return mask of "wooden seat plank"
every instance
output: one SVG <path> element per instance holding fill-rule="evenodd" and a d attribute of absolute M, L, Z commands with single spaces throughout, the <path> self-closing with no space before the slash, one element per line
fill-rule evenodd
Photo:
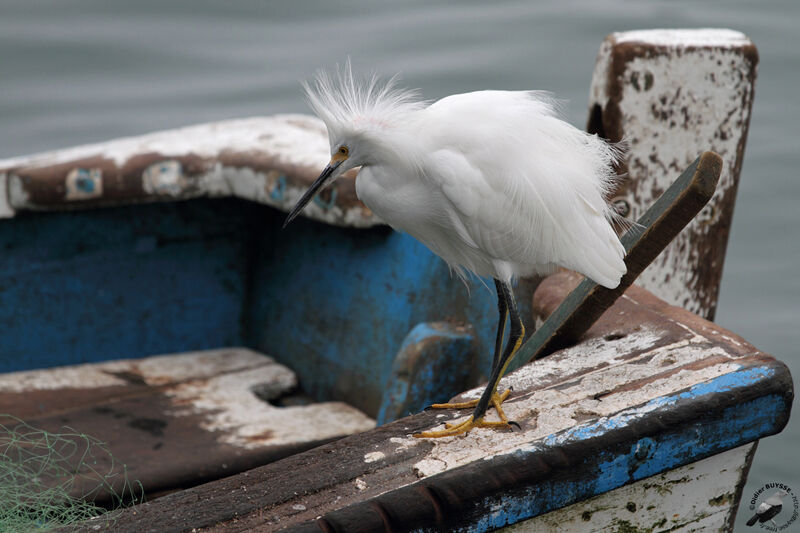
<path fill-rule="evenodd" d="M 0 412 L 18 417 L 31 427 L 62 435 L 68 427 L 77 435 L 85 434 L 106 444 L 112 454 L 95 457 L 89 468 L 114 479 L 109 487 L 118 494 L 130 483 L 140 481 L 146 495 L 186 487 L 253 468 L 345 435 L 374 427 L 374 421 L 348 405 L 338 402 L 278 407 L 256 396 L 277 399 L 294 389 L 297 383 L 293 372 L 270 358 L 247 349 L 233 348 L 7 374 L 0 376 Z M 74 489 L 78 495 L 87 493 L 99 481 L 93 473 Z M 102 502 L 110 494 L 97 494 L 96 498 Z M 121 475 L 124 464 L 127 470 L 126 476 Z M 6 427 L 14 424 L 5 419 Z"/>

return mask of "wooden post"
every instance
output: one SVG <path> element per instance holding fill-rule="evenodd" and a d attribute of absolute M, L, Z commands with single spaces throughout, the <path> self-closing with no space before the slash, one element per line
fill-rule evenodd
<path fill-rule="evenodd" d="M 701 150 L 711 150 L 723 156 L 723 167 L 716 193 L 704 210 L 640 276 L 638 283 L 670 303 L 678 305 L 709 319 L 714 317 L 723 265 L 751 111 L 758 56 L 755 45 L 744 35 L 734 30 L 656 30 L 615 33 L 608 36 L 600 48 L 591 86 L 588 130 L 616 142 L 624 140 L 629 145 L 629 151 L 620 171 L 629 175 L 612 199 L 630 220 L 635 220 L 669 187 L 675 175 L 690 164 Z"/>

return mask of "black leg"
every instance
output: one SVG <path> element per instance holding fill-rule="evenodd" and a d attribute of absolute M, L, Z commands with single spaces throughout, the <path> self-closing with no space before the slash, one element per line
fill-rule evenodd
<path fill-rule="evenodd" d="M 438 438 L 458 435 L 468 432 L 475 427 L 496 427 L 507 428 L 511 425 L 519 425 L 507 419 L 501 407 L 501 403 L 507 397 L 509 390 L 500 395 L 496 395 L 497 384 L 520 347 L 525 333 L 524 327 L 518 313 L 511 288 L 508 283 L 495 280 L 498 296 L 498 308 L 500 315 L 491 375 L 489 382 L 480 399 L 467 402 L 442 404 L 433 404 L 433 408 L 462 408 L 475 407 L 473 415 L 459 424 L 447 424 L 444 430 L 416 433 L 413 437 L 424 438 Z M 491 402 L 497 410 L 500 421 L 484 421 L 483 418 Z M 504 331 L 506 322 L 510 316 L 510 337 L 504 349 L 502 349 Z"/>
<path fill-rule="evenodd" d="M 483 417 L 487 409 L 492 397 L 496 390 L 499 381 L 520 345 L 524 334 L 524 327 L 518 313 L 515 300 L 510 285 L 496 280 L 496 285 L 498 289 L 498 299 L 503 298 L 505 299 L 510 319 L 510 334 L 508 342 L 505 347 L 499 360 L 493 366 L 491 376 L 488 384 L 477 405 L 473 414 L 473 420 L 477 420 Z"/>
<path fill-rule="evenodd" d="M 498 302 L 499 319 L 494 354 L 490 374 L 491 374 L 498 365 L 501 354 L 503 339 L 508 313 L 508 304 L 505 295 L 505 290 L 501 281 L 494 279 L 497 294 Z"/>

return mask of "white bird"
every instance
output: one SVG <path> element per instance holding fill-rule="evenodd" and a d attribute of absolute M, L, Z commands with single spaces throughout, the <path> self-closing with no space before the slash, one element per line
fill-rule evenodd
<path fill-rule="evenodd" d="M 479 401 L 459 404 L 437 404 L 433 407 L 465 408 L 475 406 L 472 416 L 460 424 L 415 436 L 436 437 L 456 435 L 478 427 L 511 427 L 500 405 L 510 391 L 497 395 L 497 383 L 524 339 L 524 328 L 517 311 L 511 285 L 513 278 L 552 272 L 558 265 L 577 271 L 608 288 L 615 288 L 626 271 L 623 247 L 611 223 L 616 214 L 603 197 L 612 189 L 616 178 L 613 168 L 621 150 L 596 136 L 590 135 L 557 118 L 555 101 L 545 92 L 482 91 L 449 96 L 431 104 L 420 100 L 416 92 L 397 88 L 394 78 L 383 84 L 376 76 L 363 80 L 355 79 L 348 64 L 332 75 L 319 71 L 313 84 L 304 84 L 310 105 L 327 126 L 331 150 L 330 162 L 288 215 L 284 228 L 316 194 L 350 168 L 361 167 L 356 178 L 357 197 L 392 228 L 413 235 L 443 259 L 464 280 L 468 273 L 495 278 L 500 316 L 490 382 Z M 498 410 L 499 423 L 483 420 L 490 403 Z M 502 350 L 506 318 L 510 318 L 510 340 Z"/>

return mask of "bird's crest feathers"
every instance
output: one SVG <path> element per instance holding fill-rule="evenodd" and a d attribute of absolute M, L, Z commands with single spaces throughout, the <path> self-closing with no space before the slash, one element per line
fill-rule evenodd
<path fill-rule="evenodd" d="M 343 66 L 338 65 L 333 71 L 319 70 L 312 82 L 303 82 L 309 105 L 312 109 L 325 123 L 329 131 L 335 132 L 353 128 L 391 125 L 409 116 L 411 112 L 426 108 L 429 102 L 421 101 L 418 91 L 397 87 L 398 75 L 385 80 L 376 74 L 363 78 L 356 78 L 353 74 L 349 58 Z"/>

